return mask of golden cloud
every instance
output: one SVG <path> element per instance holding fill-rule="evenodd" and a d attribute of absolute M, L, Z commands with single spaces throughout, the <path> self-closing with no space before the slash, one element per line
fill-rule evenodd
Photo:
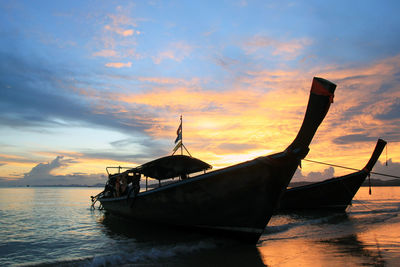
<path fill-rule="evenodd" d="M 130 62 L 125 63 L 119 62 L 114 62 L 110 63 L 106 63 L 105 66 L 108 67 L 116 68 L 131 67 L 132 63 Z"/>
<path fill-rule="evenodd" d="M 360 132 L 369 135 L 368 140 L 380 137 L 385 138 L 385 133 L 392 127 L 375 115 L 387 112 L 393 100 L 400 97 L 400 87 L 394 84 L 392 89 L 386 91 L 384 95 L 378 94 L 381 87 L 395 76 L 400 66 L 400 55 L 356 68 L 348 67 L 327 66 L 322 69 L 315 69 L 307 71 L 293 70 L 273 70 L 249 71 L 243 76 L 236 79 L 237 83 L 233 85 L 231 90 L 222 91 L 202 90 L 201 79 L 195 79 L 188 81 L 182 79 L 159 77 L 139 77 L 138 80 L 154 83 L 152 89 L 144 92 L 116 96 L 118 101 L 131 105 L 144 105 L 155 111 L 160 111 L 160 118 L 153 118 L 158 124 L 150 128 L 147 133 L 155 138 L 171 139 L 172 150 L 175 131 L 166 132 L 165 129 L 173 129 L 177 126 L 180 113 L 184 115 L 184 141 L 190 149 L 196 150 L 195 154 L 207 161 L 214 162 L 220 167 L 243 159 L 243 155 L 262 155 L 269 151 L 281 151 L 292 141 L 300 127 L 306 108 L 312 77 L 316 74 L 338 83 L 335 101 L 327 117 L 320 127 L 311 145 L 310 158 L 339 164 L 345 164 L 356 168 L 365 164 L 365 159 L 369 157 L 375 141 L 362 141 L 347 145 L 339 145 L 332 142 L 337 138 Z M 323 170 L 326 166 L 314 166 L 308 171 Z M 400 156 L 400 151 L 392 151 L 395 155 Z"/>

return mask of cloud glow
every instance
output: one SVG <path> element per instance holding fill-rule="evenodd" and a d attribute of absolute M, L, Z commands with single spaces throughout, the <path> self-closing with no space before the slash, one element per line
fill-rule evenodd
<path fill-rule="evenodd" d="M 223 8 L 211 3 L 198 3 L 195 9 L 189 2 L 178 5 L 141 2 L 105 2 L 89 8 L 73 1 L 69 4 L 81 10 L 79 15 L 53 16 L 66 13 L 62 5 L 49 4 L 50 12 L 45 12 L 30 2 L 7 7 L 0 5 L 3 16 L 0 26 L 4 29 L 0 45 L 0 179 L 52 183 L 50 181 L 96 183 L 107 165 L 135 166 L 172 152 L 179 116 L 183 114 L 183 141 L 192 154 L 218 168 L 285 149 L 297 134 L 304 116 L 312 79 L 316 75 L 337 83 L 334 103 L 311 144 L 310 159 L 356 168 L 364 167 L 378 138 L 388 140 L 388 155 L 394 167 L 385 170 L 398 176 L 400 157 L 400 88 L 399 82 L 400 54 L 396 32 L 400 22 L 397 3 L 378 4 L 372 2 L 364 3 L 364 8 L 372 12 L 359 12 L 354 3 L 347 3 L 347 9 L 333 10 L 327 7 L 337 3 L 325 2 L 319 6 L 326 11 L 322 18 L 320 11 L 303 3 L 275 5 L 257 1 L 225 4 Z M 304 162 L 297 179 L 314 179 L 331 175 L 343 175 L 345 171 Z M 386 15 L 377 21 L 373 11 L 378 8 Z M 356 28 L 362 21 L 364 29 Z"/>

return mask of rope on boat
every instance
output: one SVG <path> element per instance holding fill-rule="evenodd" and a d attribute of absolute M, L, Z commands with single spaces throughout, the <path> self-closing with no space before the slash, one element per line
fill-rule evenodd
<path fill-rule="evenodd" d="M 388 158 L 387 160 L 388 156 L 388 151 L 387 153 L 388 149 L 388 142 L 385 147 L 386 151 L 386 163 L 385 163 L 387 167 L 388 165 Z"/>
<path fill-rule="evenodd" d="M 368 173 L 368 177 L 369 191 L 369 195 L 373 194 L 372 193 L 371 188 L 371 184 L 370 175 L 371 177 L 370 173 Z"/>
<path fill-rule="evenodd" d="M 319 164 L 326 165 L 334 167 L 342 168 L 357 171 L 362 171 L 359 169 L 357 169 L 344 166 L 333 164 L 323 162 L 312 160 L 306 159 L 302 159 L 305 161 L 306 161 Z M 398 176 L 386 174 L 376 172 L 372 172 L 371 170 L 370 174 L 372 174 L 384 176 L 393 178 L 398 179 L 400 179 L 400 176 Z"/>
<path fill-rule="evenodd" d="M 91 209 L 95 210 L 93 209 L 95 209 L 95 205 L 98 200 L 98 198 L 102 195 L 104 191 L 101 192 L 95 196 L 91 196 L 91 202 L 92 200 Z M 101 204 L 99 206 L 100 211 L 101 210 L 103 209 L 103 208 Z"/>

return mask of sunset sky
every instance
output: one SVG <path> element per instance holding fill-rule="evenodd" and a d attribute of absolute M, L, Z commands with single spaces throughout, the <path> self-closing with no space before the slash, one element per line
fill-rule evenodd
<path fill-rule="evenodd" d="M 150 1 L 0 1 L 0 185 L 15 184 L 92 184 L 105 182 L 105 166 L 134 166 L 172 153 L 180 115 L 183 115 L 183 142 L 192 155 L 219 168 L 285 149 L 296 135 L 302 122 L 313 76 L 323 77 L 337 84 L 334 103 L 311 144 L 307 158 L 360 169 L 366 164 L 379 137 L 388 141 L 387 157 L 390 165 L 385 167 L 386 149 L 374 171 L 395 175 L 400 175 L 400 9 L 399 1 Z M 304 162 L 302 167 L 293 180 L 320 180 L 350 172 L 342 169 Z"/>

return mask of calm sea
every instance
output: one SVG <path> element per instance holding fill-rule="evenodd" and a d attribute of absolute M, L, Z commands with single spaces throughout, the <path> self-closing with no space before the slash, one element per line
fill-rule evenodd
<path fill-rule="evenodd" d="M 400 219 L 398 215 L 400 208 L 400 187 L 382 187 L 372 188 L 372 196 L 368 195 L 368 188 L 361 188 L 346 213 L 324 213 L 318 212 L 274 215 L 256 247 L 244 245 L 232 240 L 214 237 L 186 230 L 179 230 L 157 225 L 134 225 L 129 221 L 105 215 L 102 211 L 90 209 L 90 196 L 99 193 L 102 188 L 49 188 L 31 187 L 29 188 L 0 188 L 0 266 L 28 266 L 32 265 L 51 266 L 143 266 L 320 266 L 400 266 Z"/>

